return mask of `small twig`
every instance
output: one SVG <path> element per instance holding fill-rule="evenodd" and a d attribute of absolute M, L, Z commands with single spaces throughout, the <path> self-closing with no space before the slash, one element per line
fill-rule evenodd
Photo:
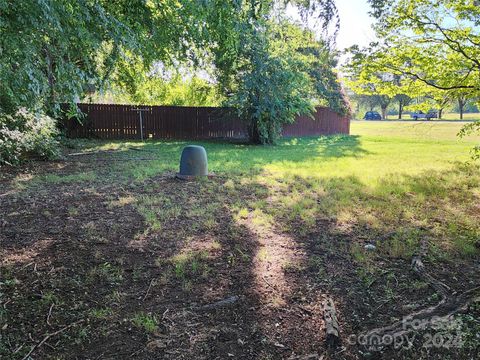
<path fill-rule="evenodd" d="M 233 295 L 222 300 L 202 306 L 196 309 L 203 310 L 209 310 L 221 307 L 228 306 L 234 304 L 239 301 L 242 297 L 235 295 Z"/>
<path fill-rule="evenodd" d="M 24 344 L 20 345 L 17 349 L 14 350 L 13 354 L 16 354 L 17 353 L 23 348 Z"/>
<path fill-rule="evenodd" d="M 33 346 L 32 347 L 28 353 L 21 359 L 23 360 L 27 360 L 30 356 L 36 349 L 40 347 L 51 337 L 59 334 L 80 323 L 84 321 L 83 319 L 78 321 L 77 321 L 70 324 L 52 333 L 47 334 L 39 343 Z"/>
<path fill-rule="evenodd" d="M 146 292 L 142 300 L 142 301 L 146 301 L 145 300 L 149 294 L 151 288 L 154 281 L 154 280 L 153 278 L 150 282 L 150 283 Z"/>
<path fill-rule="evenodd" d="M 140 353 L 145 350 L 144 349 L 143 347 L 139 349 L 134 352 L 130 355 L 131 358 Z"/>
<path fill-rule="evenodd" d="M 388 299 L 384 301 L 373 310 L 373 312 L 375 312 L 385 305 L 392 301 L 394 299 L 392 298 L 390 299 Z"/>
<path fill-rule="evenodd" d="M 13 194 L 16 192 L 12 190 L 9 191 L 3 194 L 0 194 L 0 197 L 9 196 L 7 195 Z"/>
<path fill-rule="evenodd" d="M 52 303 L 49 310 L 46 320 L 46 322 L 50 327 L 51 325 L 49 321 L 52 313 L 52 312 L 54 305 L 54 303 Z"/>
<path fill-rule="evenodd" d="M 162 319 L 163 321 L 166 317 L 166 315 L 169 311 L 169 309 L 167 308 L 162 315 Z"/>
<path fill-rule="evenodd" d="M 262 278 L 268 286 L 272 288 L 273 290 L 277 291 L 277 290 L 273 285 L 269 283 L 265 277 L 266 276 L 262 276 Z"/>
<path fill-rule="evenodd" d="M 49 342 L 46 342 L 43 344 L 53 350 L 57 349 L 56 348 L 48 343 Z"/>

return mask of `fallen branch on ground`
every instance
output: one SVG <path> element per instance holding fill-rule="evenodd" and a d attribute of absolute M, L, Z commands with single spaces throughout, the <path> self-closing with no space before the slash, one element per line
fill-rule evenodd
<path fill-rule="evenodd" d="M 149 294 L 149 293 L 154 281 L 154 280 L 153 278 L 150 282 L 150 283 L 146 292 L 142 300 L 142 301 L 146 301 L 145 300 Z"/>
<path fill-rule="evenodd" d="M 373 329 L 362 335 L 367 346 L 377 345 L 380 350 L 377 340 L 385 336 L 400 337 L 408 334 L 415 330 L 413 326 L 408 326 L 405 321 L 418 324 L 423 324 L 427 328 L 432 325 L 432 318 L 440 322 L 449 320 L 454 315 L 462 311 L 466 310 L 470 303 L 480 296 L 480 286 L 458 294 L 451 289 L 448 285 L 435 278 L 427 272 L 423 263 L 422 258 L 426 253 L 427 244 L 424 238 L 420 244 L 420 250 L 419 254 L 413 256 L 411 265 L 414 272 L 440 295 L 442 298 L 438 304 L 407 315 L 401 320 L 387 326 Z"/>
<path fill-rule="evenodd" d="M 49 311 L 46 318 L 46 323 L 50 326 L 51 326 L 50 321 L 50 319 L 54 305 L 54 303 L 52 303 L 49 309 Z"/>
<path fill-rule="evenodd" d="M 198 308 L 200 310 L 208 310 L 217 308 L 225 306 L 231 305 L 239 301 L 241 298 L 240 296 L 234 295 L 219 301 L 210 304 L 204 305 Z"/>
<path fill-rule="evenodd" d="M 331 298 L 327 298 L 324 303 L 324 313 L 323 315 L 325 323 L 326 341 L 328 347 L 337 347 L 340 343 L 340 329 L 337 317 L 336 310 L 333 300 Z"/>
<path fill-rule="evenodd" d="M 28 353 L 24 356 L 22 360 L 27 360 L 34 351 L 39 348 L 50 338 L 61 333 L 78 324 L 83 322 L 85 320 L 81 320 L 77 321 L 66 326 L 52 333 L 47 334 L 39 343 L 33 346 L 32 347 Z"/>

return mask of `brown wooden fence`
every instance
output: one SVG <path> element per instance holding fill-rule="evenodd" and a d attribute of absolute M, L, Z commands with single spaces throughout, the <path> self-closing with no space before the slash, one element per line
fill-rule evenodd
<path fill-rule="evenodd" d="M 228 139 L 245 138 L 247 134 L 245 122 L 237 118 L 231 108 L 201 107 L 154 106 L 115 105 L 108 104 L 78 104 L 79 108 L 86 116 L 80 122 L 75 119 L 64 120 L 64 127 L 67 137 L 74 138 L 129 139 L 151 138 L 160 139 L 205 139 L 224 138 Z M 284 126 L 283 136 L 307 136 L 349 133 L 350 119 L 341 116 L 327 108 L 319 107 L 314 115 L 314 119 L 306 116 L 299 116 L 295 122 Z M 142 119 L 140 121 L 140 111 Z"/>

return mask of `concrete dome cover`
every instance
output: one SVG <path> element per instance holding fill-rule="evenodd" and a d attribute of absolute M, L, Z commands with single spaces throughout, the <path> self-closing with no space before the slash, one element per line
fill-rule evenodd
<path fill-rule="evenodd" d="M 201 176 L 208 176 L 208 165 L 207 154 L 205 148 L 201 146 L 195 145 L 187 145 L 183 150 L 181 155 L 180 164 L 180 170 L 176 177 L 183 179 L 189 179 Z"/>

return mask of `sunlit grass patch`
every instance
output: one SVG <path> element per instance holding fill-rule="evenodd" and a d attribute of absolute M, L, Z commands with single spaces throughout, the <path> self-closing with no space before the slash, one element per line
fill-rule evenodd
<path fill-rule="evenodd" d="M 243 207 L 244 208 L 239 209 L 237 213 L 237 220 L 242 219 L 247 219 L 249 215 L 249 210 L 247 208 Z"/>
<path fill-rule="evenodd" d="M 273 217 L 269 214 L 261 210 L 261 208 L 256 208 L 251 214 L 251 220 L 250 218 L 251 223 L 255 229 L 262 231 L 262 230 L 266 230 L 272 228 L 274 221 Z"/>
<path fill-rule="evenodd" d="M 181 206 L 170 198 L 162 195 L 145 195 L 138 198 L 138 200 L 135 205 L 137 210 L 144 218 L 149 231 L 160 231 L 167 221 L 171 221 L 179 216 L 181 211 L 182 211 Z"/>
<path fill-rule="evenodd" d="M 134 325 L 148 333 L 152 334 L 156 332 L 158 329 L 158 321 L 156 316 L 152 314 L 143 312 L 139 312 L 135 314 L 134 315 L 131 320 Z"/>
<path fill-rule="evenodd" d="M 128 196 L 120 196 L 117 200 L 113 200 L 109 202 L 109 207 L 113 208 L 116 207 L 122 207 L 133 203 L 136 202 L 136 198 L 135 197 L 131 195 L 126 195 Z"/>
<path fill-rule="evenodd" d="M 384 242 L 380 244 L 381 250 L 383 252 L 394 258 L 401 258 L 410 259 L 414 253 L 419 251 L 420 247 L 420 242 L 422 237 L 426 236 L 425 233 L 418 229 L 414 228 L 400 228 L 390 237 Z"/>
<path fill-rule="evenodd" d="M 95 283 L 99 281 L 107 284 L 114 285 L 119 284 L 123 279 L 123 271 L 120 267 L 107 262 L 104 263 L 91 268 L 87 275 L 87 282 L 91 284 Z"/>
<path fill-rule="evenodd" d="M 262 182 L 266 185 L 273 185 L 275 181 L 289 175 L 307 178 L 355 177 L 367 185 L 374 185 L 377 181 L 390 174 L 406 174 L 415 175 L 427 169 L 439 170 L 452 168 L 454 162 L 468 159 L 470 150 L 480 137 L 460 139 L 456 136 L 462 124 L 452 123 L 421 123 L 353 122 L 351 126 L 352 136 L 330 136 L 284 139 L 279 141 L 278 145 L 266 147 L 217 142 L 197 142 L 207 149 L 210 171 L 220 174 L 239 176 L 235 179 L 227 179 L 224 184 L 225 189 L 232 190 L 239 185 L 245 185 L 252 181 L 251 174 L 263 174 L 254 181 Z M 169 171 L 178 171 L 178 162 L 182 148 L 189 142 L 179 141 L 145 141 L 147 142 L 95 141 L 84 141 L 79 144 L 81 151 L 118 150 L 115 154 L 123 160 L 108 164 L 108 169 L 98 168 L 99 179 L 129 180 L 142 181 L 150 177 Z M 149 161 L 134 161 L 139 155 L 148 156 Z M 143 151 L 132 150 L 139 148 Z"/>
<path fill-rule="evenodd" d="M 261 248 L 260 248 L 256 255 L 256 258 L 261 261 L 269 261 L 273 258 L 272 257 L 269 253 L 267 248 L 263 247 Z"/>
<path fill-rule="evenodd" d="M 170 258 L 169 262 L 172 266 L 175 277 L 181 280 L 186 281 L 198 277 L 207 277 L 210 270 L 210 268 L 207 261 L 209 257 L 209 253 L 205 249 L 200 251 L 188 251 L 180 253 Z"/>
<path fill-rule="evenodd" d="M 113 309 L 105 307 L 106 308 L 95 308 L 91 309 L 89 313 L 90 317 L 94 318 L 95 319 L 103 320 L 107 319 L 113 315 Z"/>

